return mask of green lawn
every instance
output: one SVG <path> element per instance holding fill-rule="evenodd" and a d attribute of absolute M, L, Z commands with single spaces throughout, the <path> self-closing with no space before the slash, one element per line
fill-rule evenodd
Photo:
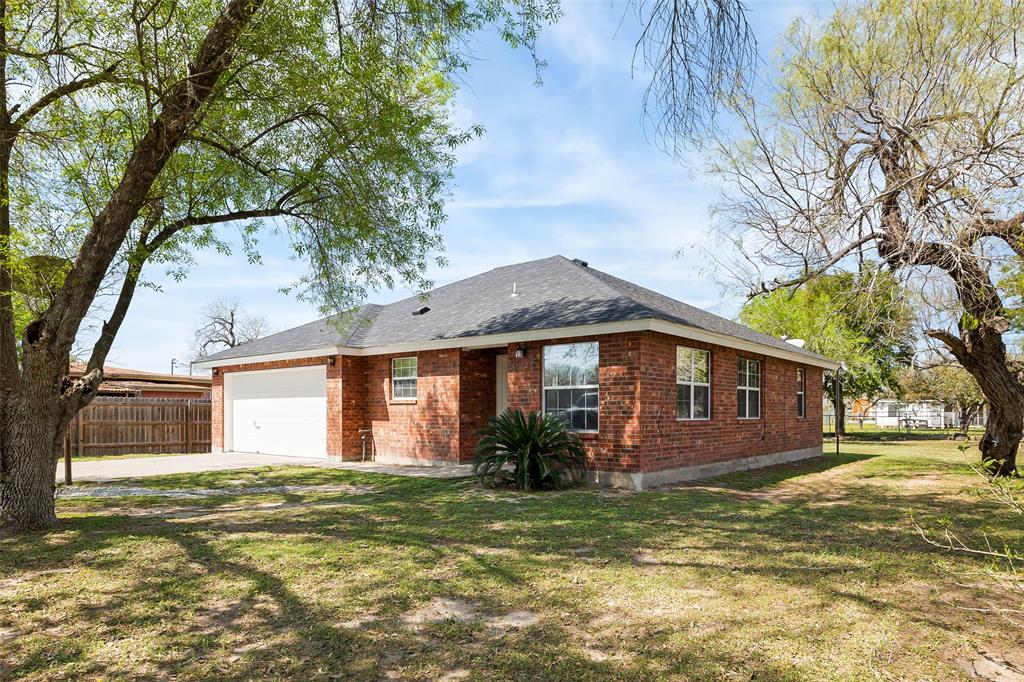
<path fill-rule="evenodd" d="M 1024 661 L 1024 631 L 995 616 L 963 608 L 1007 604 L 972 573 L 984 565 L 934 550 L 917 537 L 908 513 L 930 525 L 946 518 L 969 539 L 982 533 L 1024 545 L 1021 522 L 972 493 L 977 483 L 954 444 L 938 441 L 847 443 L 841 455 L 643 494 L 594 489 L 551 494 L 482 491 L 472 482 L 391 477 L 327 469 L 276 468 L 145 479 L 148 488 L 230 488 L 224 495 L 197 500 L 154 497 L 65 499 L 59 504 L 66 521 L 57 533 L 0 540 L 0 677 L 23 680 L 141 678 L 209 679 L 806 680 L 967 679 L 957 659 L 972 660 L 983 650 Z M 237 490 L 252 485 L 334 486 L 325 491 L 246 495 Z"/>

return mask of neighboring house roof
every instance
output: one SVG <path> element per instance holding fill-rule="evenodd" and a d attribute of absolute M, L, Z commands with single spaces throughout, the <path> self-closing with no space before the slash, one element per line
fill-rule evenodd
<path fill-rule="evenodd" d="M 134 394 L 150 392 L 155 392 L 201 394 L 208 394 L 212 389 L 208 386 L 199 386 L 192 384 L 177 384 L 155 383 L 136 381 L 104 381 L 100 387 L 100 392 L 106 394 L 116 393 L 121 394 Z"/>
<path fill-rule="evenodd" d="M 129 392 L 141 390 L 152 390 L 181 392 L 194 391 L 209 391 L 212 384 L 212 377 L 159 373 L 104 365 L 103 370 L 103 380 L 100 391 L 111 392 Z M 70 365 L 70 376 L 75 377 L 83 376 L 85 370 L 85 364 L 75 362 Z"/>
<path fill-rule="evenodd" d="M 496 337 L 514 342 L 513 335 L 545 338 L 544 330 L 572 331 L 578 327 L 591 327 L 576 334 L 615 332 L 619 327 L 656 328 L 631 323 L 658 321 L 665 326 L 665 331 L 725 345 L 736 345 L 725 341 L 738 340 L 772 354 L 801 359 L 830 368 L 836 364 L 819 355 L 587 266 L 581 262 L 557 256 L 495 269 L 388 305 L 366 305 L 346 315 L 326 318 L 234 347 L 211 355 L 196 366 L 216 367 L 242 358 L 286 354 L 297 357 L 337 348 L 362 354 L 466 345 L 482 345 L 483 337 Z M 426 305 L 430 310 L 423 314 L 412 314 Z M 450 343 L 463 338 L 467 343 Z"/>

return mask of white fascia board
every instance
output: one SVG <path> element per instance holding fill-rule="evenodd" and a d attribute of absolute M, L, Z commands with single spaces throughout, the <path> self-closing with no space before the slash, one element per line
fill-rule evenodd
<path fill-rule="evenodd" d="M 658 320 L 644 319 L 567 327 L 543 329 L 502 334 L 413 342 L 361 349 L 344 349 L 349 353 L 359 355 L 378 355 L 452 348 L 476 348 L 499 347 L 513 343 L 638 331 L 653 331 L 712 344 L 833 370 L 839 365 L 828 359 L 811 357 L 795 349 L 791 351 L 749 341 L 732 336 L 699 329 L 680 324 Z"/>
<path fill-rule="evenodd" d="M 194 367 L 202 369 L 210 369 L 227 366 L 260 363 L 325 356 L 337 355 L 341 352 L 338 347 L 329 346 L 321 348 L 304 350 L 236 357 L 213 360 L 207 360 L 193 363 Z"/>
<path fill-rule="evenodd" d="M 516 343 L 637 331 L 654 331 L 677 337 L 699 341 L 831 370 L 835 370 L 840 365 L 832 360 L 805 355 L 796 349 L 790 351 L 734 337 L 661 320 L 643 319 L 498 334 L 408 342 L 365 348 L 331 347 L 303 351 L 258 355 L 195 363 L 196 367 L 207 368 L 333 355 L 369 356 L 458 348 L 491 348 Z"/>
<path fill-rule="evenodd" d="M 679 337 L 686 338 L 757 354 L 761 354 L 802 364 L 820 367 L 824 369 L 833 370 L 839 368 L 839 363 L 826 358 L 818 358 L 801 353 L 795 350 L 791 351 L 742 339 L 732 336 L 708 331 L 674 323 L 657 320 L 652 320 L 651 330 Z"/>

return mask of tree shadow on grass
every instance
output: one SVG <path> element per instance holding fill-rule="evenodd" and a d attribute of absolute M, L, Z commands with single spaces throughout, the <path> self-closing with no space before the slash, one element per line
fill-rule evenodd
<path fill-rule="evenodd" d="M 859 453 L 825 453 L 819 456 L 764 468 L 745 471 L 713 478 L 701 482 L 697 485 L 717 486 L 745 490 L 750 490 L 772 486 L 797 477 L 821 473 L 850 464 L 878 457 L 880 455 Z"/>
<path fill-rule="evenodd" d="M 132 669 L 88 657 L 90 647 L 73 645 L 80 637 L 38 639 L 28 656 L 5 671 L 14 679 L 48 675 L 58 666 L 69 666 L 77 675 L 116 675 L 184 679 L 302 679 L 383 679 L 385 675 L 400 679 L 432 679 L 449 670 L 490 670 L 496 678 L 519 679 L 519 671 L 533 671 L 530 676 L 554 672 L 568 680 L 655 679 L 648 666 L 594 660 L 577 652 L 564 652 L 563 643 L 575 641 L 575 632 L 561 624 L 546 622 L 494 637 L 477 626 L 459 634 L 459 645 L 440 653 L 438 640 L 456 623 L 438 622 L 418 632 L 402 626 L 399 616 L 413 604 L 400 599 L 384 621 L 361 627 L 339 627 L 337 613 L 318 605 L 314 595 L 300 593 L 282 577 L 248 560 L 230 557 L 204 537 L 205 531 L 152 522 L 138 536 L 173 542 L 185 554 L 183 568 L 172 575 L 158 573 L 142 576 L 127 589 L 107 594 L 94 594 L 89 602 L 71 607 L 64 621 L 100 629 L 104 638 L 117 638 L 119 632 L 153 628 L 164 632 L 159 659 L 146 661 L 146 668 Z M 245 589 L 232 589 L 233 599 L 222 605 L 203 592 L 210 578 L 233 581 Z M 485 614 L 502 609 L 502 603 L 474 594 L 475 607 Z M 359 580 L 358 589 L 376 591 L 393 586 L 393 580 Z M 130 607 L 137 602 L 158 602 L 167 606 L 158 613 L 137 613 Z M 530 651 L 529 660 L 500 661 L 502 650 Z M 192 611 L 201 613 L 212 612 L 211 617 L 175 619 Z M 241 631 L 245 637 L 240 643 L 227 640 L 229 635 Z M 68 526 L 82 526 L 87 540 L 89 525 L 74 520 Z M 159 626 L 177 621 L 173 628 Z M 783 679 L 770 674 L 766 679 Z"/>
<path fill-rule="evenodd" d="M 18 537 L 0 544 L 0 574 L 40 580 L 39 571 L 73 568 L 77 573 L 38 592 L 17 597 L 0 578 L 0 606 L 15 614 L 61 602 L 63 609 L 31 621 L 38 633 L 16 649 L 0 640 L 0 660 L 7 659 L 11 677 L 140 676 L 237 679 L 302 678 L 378 679 L 390 671 L 403 679 L 425 679 L 461 669 L 486 679 L 653 679 L 668 676 L 708 679 L 736 670 L 754 671 L 758 679 L 811 678 L 814 673 L 776 660 L 719 631 L 694 628 L 681 613 L 646 617 L 639 609 L 620 614 L 610 630 L 588 625 L 609 614 L 605 601 L 626 581 L 674 591 L 683 578 L 720 588 L 751 582 L 782 593 L 814 591 L 824 603 L 847 604 L 931 628 L 948 629 L 932 602 L 899 590 L 909 581 L 934 579 L 933 563 L 940 553 L 917 539 L 906 520 L 909 507 L 926 517 L 963 514 L 971 527 L 1011 531 L 987 506 L 925 492 L 910 497 L 885 487 L 846 482 L 833 500 L 809 495 L 778 502 L 686 487 L 632 495 L 586 489 L 542 496 L 483 491 L 466 482 L 391 479 L 376 493 L 330 507 L 346 496 L 288 497 L 297 507 L 244 513 L 245 498 L 205 505 L 202 519 L 166 518 L 155 505 L 152 516 L 129 516 L 91 507 L 87 515 L 66 520 L 60 534 Z M 469 601 L 482 616 L 524 609 L 537 613 L 537 623 L 502 633 L 475 621 L 430 623 L 418 631 L 405 626 L 402 616 L 440 597 Z M 852 454 L 840 460 L 823 457 L 758 473 L 762 487 L 871 458 Z M 104 658 L 94 641 L 114 642 L 134 632 L 140 641 L 139 664 Z M 122 577 L 125 583 L 108 590 L 91 584 L 86 596 L 74 594 L 74 577 L 94 572 Z M 772 618 L 750 609 L 737 615 L 770 629 Z M 363 616 L 375 618 L 352 628 L 340 624 Z M 628 622 L 630 637 L 616 635 L 621 622 Z M 346 473 L 333 473 L 333 481 L 350 480 Z M 568 580 L 573 575 L 589 576 L 578 584 Z"/>

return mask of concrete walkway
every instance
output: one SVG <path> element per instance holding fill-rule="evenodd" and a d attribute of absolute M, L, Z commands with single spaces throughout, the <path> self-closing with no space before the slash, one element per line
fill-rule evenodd
<path fill-rule="evenodd" d="M 155 457 L 148 457 L 72 462 L 72 476 L 74 482 L 105 482 L 121 479 L 187 473 L 244 469 L 268 466 L 296 466 L 334 468 L 406 476 L 448 479 L 472 476 L 472 465 L 455 465 L 431 467 L 390 465 L 371 462 L 331 462 L 320 459 L 248 453 L 218 453 Z M 63 481 L 63 465 L 58 463 L 56 480 Z"/>

